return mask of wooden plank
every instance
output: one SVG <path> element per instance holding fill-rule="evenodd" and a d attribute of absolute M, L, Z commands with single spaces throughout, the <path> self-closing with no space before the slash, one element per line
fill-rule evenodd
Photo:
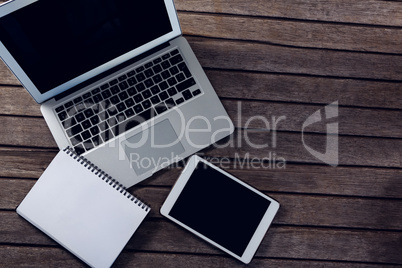
<path fill-rule="evenodd" d="M 223 100 L 223 105 L 237 128 L 255 128 L 268 130 L 272 132 L 277 131 L 304 131 L 307 133 L 326 133 L 326 126 L 325 113 L 322 111 L 324 119 L 320 122 L 313 124 L 303 130 L 303 125 L 312 114 L 321 108 L 323 111 L 325 106 L 320 107 L 315 105 L 274 103 L 235 100 Z M 398 110 L 375 110 L 343 107 L 339 107 L 339 135 L 350 135 L 402 138 L 402 122 L 398 119 L 402 118 L 402 111 Z M 10 126 L 0 129 L 0 143 L 5 144 L 15 144 L 14 140 L 23 138 L 17 135 L 30 135 L 31 132 L 40 130 L 47 137 L 50 133 L 43 119 L 39 118 L 31 118 L 8 116 L 0 116 L 0 124 L 4 126 Z M 10 135 L 11 130 L 15 135 Z"/>
<path fill-rule="evenodd" d="M 338 100 L 340 106 L 349 106 L 383 108 L 393 108 L 402 109 L 402 84 L 348 79 L 336 79 L 312 77 L 281 75 L 240 72 L 235 72 L 211 70 L 207 70 L 207 74 L 220 97 L 250 100 L 265 100 L 286 102 L 328 104 Z M 0 114 L 11 115 L 41 116 L 39 105 L 34 101 L 24 88 L 20 87 L 0 87 Z"/>
<path fill-rule="evenodd" d="M 221 256 L 211 255 L 178 254 L 160 253 L 152 253 L 124 250 L 117 259 L 114 264 L 115 267 L 154 267 L 177 268 L 179 263 L 181 267 L 192 267 L 196 268 L 213 267 L 245 267 L 240 262 L 226 255 Z M 62 248 L 46 247 L 32 247 L 0 246 L 0 265 L 4 267 L 14 266 L 13 267 L 21 266 L 28 262 L 31 266 L 62 267 L 86 267 L 84 263 L 79 260 Z M 312 267 L 332 267 L 341 268 L 345 267 L 360 268 L 378 268 L 384 266 L 380 264 L 358 263 L 335 262 L 325 261 L 295 260 L 277 259 L 268 259 L 255 257 L 250 264 L 253 267 L 291 267 L 295 266 Z M 400 266 L 394 265 L 389 265 L 390 268 Z"/>
<path fill-rule="evenodd" d="M 329 24 L 295 21 L 278 20 L 270 18 L 235 16 L 205 14 L 180 12 L 179 17 L 182 29 L 184 34 L 189 35 L 229 39 L 245 40 L 249 41 L 266 42 L 272 44 L 298 47 L 319 48 L 356 51 L 369 52 L 398 53 L 402 53 L 402 29 L 398 28 L 393 28 L 373 27 L 339 24 Z"/>
<path fill-rule="evenodd" d="M 402 205 L 402 200 L 390 200 L 368 199 L 345 197 L 300 195 L 294 194 L 289 194 L 269 193 L 269 195 L 277 200 L 281 204 L 281 208 L 277 216 L 274 221 L 275 224 L 332 227 L 377 229 L 402 231 L 402 216 L 400 212 Z M 33 181 L 19 180 L 8 180 L 2 179 L 0 182 L 0 196 L 2 196 L 0 203 L 0 209 L 15 209 L 20 203 L 33 185 Z M 129 190 L 131 193 L 146 201 L 152 208 L 150 217 L 160 218 L 159 210 L 167 196 L 170 190 L 169 188 L 137 187 Z"/>
<path fill-rule="evenodd" d="M 241 70 L 276 73 L 316 75 L 321 76 L 391 80 L 402 81 L 402 56 L 398 55 L 383 55 L 364 53 L 337 51 L 313 49 L 283 47 L 266 44 L 201 38 L 197 37 L 189 37 L 188 40 L 203 67 L 222 69 Z"/>
<path fill-rule="evenodd" d="M 303 74 L 335 77 L 395 80 L 402 81 L 402 56 L 398 55 L 383 55 L 364 53 L 337 51 L 312 49 L 284 47 L 258 43 L 218 40 L 194 37 L 188 39 L 203 67 L 225 69 L 244 70 L 275 73 L 298 74 Z M 2 77 L 2 83 L 11 84 L 19 84 L 8 79 L 13 76 L 4 64 L 0 63 L 0 77 Z"/>
<path fill-rule="evenodd" d="M 321 134 L 308 134 L 281 132 L 276 132 L 249 130 L 238 130 L 229 138 L 224 140 L 219 146 L 217 150 L 206 150 L 206 155 L 211 156 L 230 158 L 247 158 L 248 154 L 250 159 L 256 157 L 260 159 L 266 158 L 275 153 L 277 161 L 283 158 L 286 162 L 317 163 L 322 163 L 309 153 L 304 145 L 305 144 L 310 147 L 325 152 L 326 144 L 326 136 Z M 339 136 L 339 165 L 359 165 L 383 167 L 401 167 L 402 140 L 396 139 L 363 138 L 348 136 Z M 16 146 L 33 146 L 51 148 L 56 148 L 56 145 L 43 119 L 37 118 L 24 118 L 0 117 L 2 124 L 13 125 L 13 132 L 11 136 L 9 127 L 0 131 L 0 144 Z M 331 148 L 334 154 L 337 148 Z"/>
<path fill-rule="evenodd" d="M 301 193 L 372 197 L 395 198 L 402 198 L 402 169 L 355 167 L 332 167 L 320 165 L 300 165 L 288 163 L 285 168 L 277 169 L 274 165 L 268 166 L 253 165 L 252 163 L 243 163 L 244 159 L 235 159 L 228 162 L 224 159 L 205 157 L 206 159 L 244 180 L 258 189 L 269 192 Z M 34 181 L 29 181 L 20 185 L 17 179 L 10 182 L 7 178 L 39 178 L 56 153 L 55 151 L 47 151 L 31 149 L 19 149 L 7 150 L 0 147 L 0 177 L 4 178 L 7 182 L 0 181 L 5 189 L 11 187 L 15 190 L 8 190 L 4 192 L 4 199 L 6 203 L 2 203 L 4 207 L 8 204 L 12 207 L 18 205 L 19 198 L 5 196 L 9 192 L 17 192 L 26 191 Z M 141 183 L 144 186 L 165 186 L 170 187 L 174 184 L 181 172 L 180 164 L 174 164 Z M 8 203 L 10 198 L 15 201 Z"/>
<path fill-rule="evenodd" d="M 250 1 L 232 0 L 207 0 L 202 2 L 195 0 L 175 0 L 175 5 L 178 10 L 189 11 L 243 15 L 256 16 L 273 17 L 287 19 L 312 20 L 333 22 L 366 24 L 379 25 L 402 26 L 402 7 L 398 1 L 364 0 L 353 1 L 343 0 L 329 0 L 331 1 L 321 0 L 312 2 L 307 0 L 275 1 L 255 0 Z"/>
<path fill-rule="evenodd" d="M 331 197 L 300 195 L 293 195 L 272 193 L 270 195 L 282 204 L 281 210 L 274 222 L 278 224 L 294 225 L 339 227 L 358 228 L 370 228 L 379 229 L 400 230 L 402 222 L 402 215 L 399 214 L 402 201 L 398 200 L 378 200 L 338 197 Z M 33 181 L 3 180 L 0 180 L 0 196 L 5 196 L 4 200 L 0 200 L 0 209 L 14 209 L 22 200 L 33 185 Z M 142 187 L 142 188 L 129 190 L 143 200 L 149 200 L 149 203 L 153 209 L 150 215 L 152 217 L 160 217 L 159 213 L 159 209 L 167 196 L 169 189 L 163 188 L 156 188 Z M 359 209 L 362 207 L 366 208 L 363 210 Z M 12 195 L 8 194 L 12 191 Z"/>
<path fill-rule="evenodd" d="M 290 75 L 282 75 L 262 73 L 236 72 L 217 70 L 206 70 L 207 74 L 219 96 L 226 98 L 249 99 L 294 102 L 325 104 L 338 100 L 340 106 L 376 107 L 381 108 L 402 108 L 402 84 L 398 83 L 393 83 L 347 79 L 339 79 Z"/>
<path fill-rule="evenodd" d="M 333 229 L 325 228 L 275 226 L 271 227 L 256 254 L 257 257 L 293 258 L 316 260 L 331 260 L 402 264 L 402 257 L 399 253 L 402 243 L 402 232 Z M 140 227 L 129 242 L 126 248 L 131 250 L 173 252 L 207 254 L 216 254 L 223 255 L 222 252 L 174 224 L 165 220 L 153 220 L 148 218 Z M 3 243 L 11 244 L 47 246 L 54 246 L 56 243 L 13 212 L 0 212 L 0 232 Z"/>

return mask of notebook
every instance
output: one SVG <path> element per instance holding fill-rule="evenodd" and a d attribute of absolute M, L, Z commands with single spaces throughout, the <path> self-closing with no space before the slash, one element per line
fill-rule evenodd
<path fill-rule="evenodd" d="M 42 0 L 18 0 L 0 4 L 0 56 L 30 94 L 41 106 L 41 111 L 59 148 L 72 147 L 80 155 L 102 167 L 105 172 L 117 179 L 127 188 L 149 177 L 162 168 L 187 157 L 229 135 L 233 132 L 234 126 L 191 48 L 182 34 L 173 0 L 132 1 L 122 0 L 93 0 L 89 1 L 75 0 L 64 1 Z"/>
<path fill-rule="evenodd" d="M 22 202 L 17 208 L 17 213 L 49 236 L 87 264 L 93 267 L 110 267 L 139 226 L 149 212 L 151 208 L 126 191 L 120 183 L 116 181 L 83 157 L 76 155 L 71 149 L 67 148 L 59 152 Z"/>

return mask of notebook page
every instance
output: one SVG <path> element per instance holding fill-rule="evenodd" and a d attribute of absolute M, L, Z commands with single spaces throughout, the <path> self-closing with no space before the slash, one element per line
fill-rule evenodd
<path fill-rule="evenodd" d="M 85 167 L 75 160 L 65 152 L 60 151 L 17 209 L 18 213 L 88 264 L 95 267 L 107 267 L 112 264 L 149 211 L 143 209 Z"/>

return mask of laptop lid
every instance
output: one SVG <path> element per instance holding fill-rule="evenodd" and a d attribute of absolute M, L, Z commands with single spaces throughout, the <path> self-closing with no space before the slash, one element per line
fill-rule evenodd
<path fill-rule="evenodd" d="M 39 104 L 67 90 L 130 59 L 178 36 L 181 32 L 173 0 L 156 0 L 138 1 L 116 0 L 73 0 L 65 1 L 43 0 L 14 0 L 0 6 L 0 56 L 26 89 Z"/>

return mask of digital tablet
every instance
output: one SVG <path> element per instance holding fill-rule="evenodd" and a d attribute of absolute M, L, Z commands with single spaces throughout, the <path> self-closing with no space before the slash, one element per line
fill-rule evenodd
<path fill-rule="evenodd" d="M 230 174 L 197 156 L 192 156 L 161 208 L 161 214 L 186 229 L 243 262 L 248 264 L 253 257 L 279 208 L 278 202 Z"/>

